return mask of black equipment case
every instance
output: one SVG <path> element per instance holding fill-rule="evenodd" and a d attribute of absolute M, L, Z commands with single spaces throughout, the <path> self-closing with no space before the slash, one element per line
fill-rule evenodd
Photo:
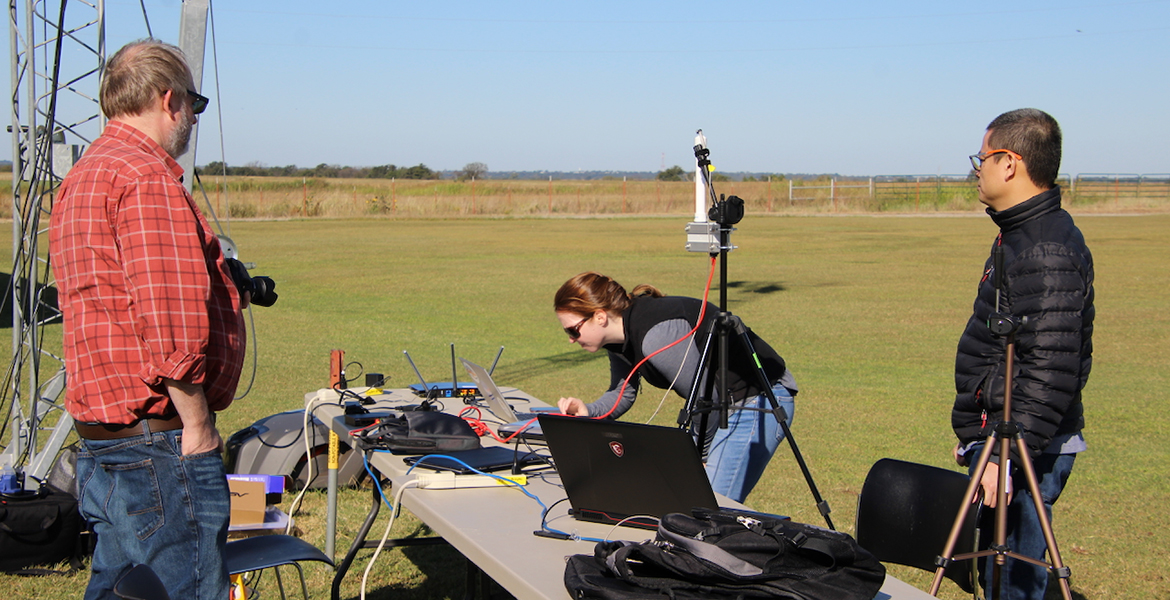
<path fill-rule="evenodd" d="M 42 485 L 38 491 L 30 491 L 0 497 L 0 572 L 17 572 L 37 565 L 54 566 L 63 561 L 77 558 L 81 553 L 81 533 L 83 526 L 76 499 L 71 495 L 48 485 Z"/>

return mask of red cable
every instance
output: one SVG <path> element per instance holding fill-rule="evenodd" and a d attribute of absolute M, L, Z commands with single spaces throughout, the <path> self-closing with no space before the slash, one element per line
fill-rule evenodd
<path fill-rule="evenodd" d="M 650 354 L 636 364 L 624 380 L 622 385 L 612 407 L 604 414 L 595 418 L 600 419 L 608 418 L 617 407 L 631 378 L 644 363 L 654 356 L 693 336 L 703 322 L 707 305 L 707 301 L 715 272 L 716 256 L 712 254 L 711 259 L 711 268 L 704 292 L 702 305 L 698 319 L 695 327 L 686 334 L 677 340 Z"/>
<path fill-rule="evenodd" d="M 467 406 L 461 410 L 458 416 L 467 422 L 477 436 L 483 436 L 491 433 L 486 424 L 480 419 L 482 412 L 478 407 L 472 406 Z M 466 416 L 471 411 L 477 412 L 475 417 Z"/>
<path fill-rule="evenodd" d="M 465 420 L 479 436 L 489 435 L 502 443 L 507 444 L 518 435 L 528 428 L 530 425 L 538 420 L 536 417 L 526 422 L 515 432 L 506 438 L 502 438 L 490 429 L 488 425 L 478 418 L 463 416 L 472 410 L 482 416 L 482 412 L 478 407 L 470 406 L 464 409 L 460 412 L 459 416 Z M 562 413 L 551 412 L 547 414 L 552 414 L 562 416 L 569 416 Z"/>
<path fill-rule="evenodd" d="M 352 437 L 355 437 L 362 432 L 366 430 L 377 426 L 382 424 L 380 420 L 376 420 L 368 425 L 350 430 L 348 434 Z"/>

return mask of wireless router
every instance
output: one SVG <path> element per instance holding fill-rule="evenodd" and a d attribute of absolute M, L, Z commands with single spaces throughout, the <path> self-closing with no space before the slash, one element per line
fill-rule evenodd
<path fill-rule="evenodd" d="M 460 397 L 458 398 L 473 398 L 480 395 L 478 386 L 473 382 L 459 382 L 456 373 L 454 344 L 450 344 L 451 356 L 452 378 L 451 382 L 435 383 L 428 383 L 423 376 L 411 358 L 408 351 L 403 352 L 419 380 L 420 383 L 409 385 L 412 392 L 420 397 L 428 399 Z M 501 346 L 491 368 L 492 373 L 505 347 Z"/>

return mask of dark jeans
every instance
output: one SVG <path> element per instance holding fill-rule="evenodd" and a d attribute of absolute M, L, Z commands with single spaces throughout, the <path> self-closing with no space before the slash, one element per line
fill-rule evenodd
<path fill-rule="evenodd" d="M 1023 469 L 1018 469 L 1012 481 L 1015 494 L 1008 508 L 1006 545 L 1010 551 L 1045 561 L 1047 546 Z M 1048 580 L 1048 570 L 1024 561 L 1008 557 L 1001 570 L 1002 591 L 1000 600 L 1043 600 Z M 1066 484 L 1076 458 L 1076 454 L 1043 454 L 1033 460 L 1041 496 L 1050 522 L 1052 517 L 1052 507 L 1059 497 Z M 986 557 L 980 561 L 981 580 L 987 599 L 992 597 L 990 590 L 993 557 Z M 994 510 L 984 508 L 981 537 L 989 543 L 994 543 Z M 981 448 L 977 447 L 967 456 L 978 456 Z"/>
<path fill-rule="evenodd" d="M 114 599 L 112 588 L 123 571 L 134 564 L 148 564 L 161 579 L 173 599 L 226 600 L 229 592 L 227 571 L 223 561 L 230 510 L 230 499 L 222 458 L 218 451 L 188 456 L 181 455 L 181 430 L 152 434 L 149 440 L 143 436 L 107 441 L 82 440 L 77 467 L 81 512 L 96 535 L 97 542 L 92 563 L 92 572 L 85 600 Z"/>

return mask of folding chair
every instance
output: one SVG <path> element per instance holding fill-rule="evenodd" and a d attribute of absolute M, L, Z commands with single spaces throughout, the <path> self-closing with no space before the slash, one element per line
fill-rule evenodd
<path fill-rule="evenodd" d="M 230 575 L 238 574 L 272 568 L 275 574 L 282 599 L 287 599 L 279 569 L 282 565 L 293 565 L 297 569 L 304 597 L 308 599 L 307 587 L 300 561 L 316 561 L 323 562 L 333 567 L 333 561 L 316 547 L 296 537 L 280 534 L 256 536 L 228 542 L 225 552 L 225 561 Z"/>
<path fill-rule="evenodd" d="M 855 536 L 858 543 L 881 561 L 905 565 L 933 572 L 937 570 L 937 560 L 941 555 L 965 495 L 969 480 L 966 474 L 936 467 L 891 459 L 881 459 L 870 469 L 859 497 Z M 977 570 L 973 560 L 951 562 L 944 574 L 966 592 L 975 595 Z M 968 511 L 954 553 L 959 554 L 975 551 L 978 543 L 977 527 L 979 510 Z"/>

